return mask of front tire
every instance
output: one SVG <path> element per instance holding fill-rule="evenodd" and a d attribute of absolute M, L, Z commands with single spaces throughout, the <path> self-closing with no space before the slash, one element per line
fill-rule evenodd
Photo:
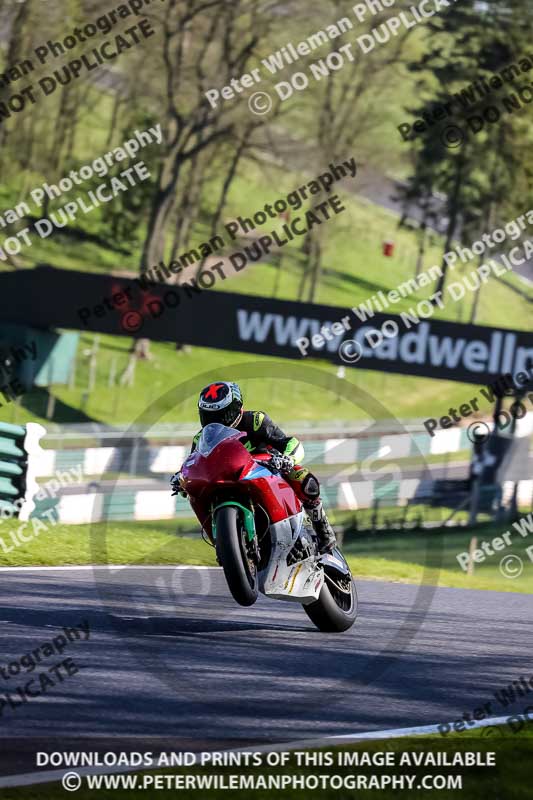
<path fill-rule="evenodd" d="M 251 606 L 256 602 L 258 595 L 258 587 L 257 566 L 252 562 L 247 553 L 246 542 L 246 533 L 238 509 L 232 506 L 224 506 L 216 511 L 216 551 L 219 562 L 222 566 L 229 589 L 236 602 L 243 606 Z"/>
<path fill-rule="evenodd" d="M 318 600 L 303 607 L 307 615 L 318 629 L 323 632 L 342 632 L 351 628 L 357 618 L 358 600 L 355 584 L 351 576 L 341 576 L 340 573 L 326 573 L 326 578 L 321 590 Z"/>

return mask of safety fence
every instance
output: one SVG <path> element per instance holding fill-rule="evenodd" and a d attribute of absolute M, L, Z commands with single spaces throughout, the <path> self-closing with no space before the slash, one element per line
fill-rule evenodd
<path fill-rule="evenodd" d="M 323 497 L 328 509 L 336 511 L 352 511 L 369 510 L 376 516 L 372 521 L 372 514 L 365 514 L 365 520 L 370 521 L 372 527 L 380 527 L 386 510 L 396 510 L 388 517 L 396 523 L 405 523 L 408 519 L 443 520 L 443 513 L 431 513 L 431 509 L 456 508 L 466 496 L 466 492 L 448 493 L 445 498 L 439 491 L 439 481 L 407 479 L 400 481 L 390 481 L 384 492 L 382 482 L 363 481 L 359 482 L 344 482 L 333 487 L 323 484 Z M 155 520 L 191 518 L 192 514 L 188 501 L 178 496 L 172 497 L 168 488 L 136 490 L 126 485 L 117 484 L 107 491 L 96 490 L 84 493 L 60 494 L 56 508 L 59 521 L 68 524 L 79 524 L 110 520 Z M 525 509 L 533 509 L 533 480 L 520 481 L 518 492 L 518 506 Z M 502 499 L 505 504 L 513 494 L 514 486 L 513 482 L 504 482 Z"/>
<path fill-rule="evenodd" d="M 175 444 L 164 444 L 170 434 L 159 434 L 164 440 L 158 444 L 152 431 L 149 439 L 137 433 L 110 432 L 104 435 L 113 441 L 113 446 L 70 447 L 68 438 L 59 435 L 49 436 L 48 441 L 55 446 L 43 451 L 36 466 L 38 476 L 53 475 L 56 471 L 82 465 L 84 475 L 99 476 L 106 474 L 128 474 L 132 476 L 142 476 L 171 474 L 178 469 L 188 452 L 194 430 L 188 435 L 175 436 Z M 439 431 L 432 438 L 424 431 L 417 430 L 407 433 L 384 432 L 376 435 L 365 435 L 364 431 L 313 438 L 309 432 L 301 434 L 306 454 L 305 463 L 315 465 L 340 465 L 361 463 L 376 458 L 390 460 L 452 454 L 471 449 L 471 445 L 465 427 Z M 80 442 L 81 434 L 70 434 L 70 438 Z M 289 431 L 299 428 L 286 426 Z"/>
<path fill-rule="evenodd" d="M 469 462 L 471 445 L 465 428 L 444 429 L 431 438 L 418 422 L 410 423 L 399 431 L 384 422 L 381 428 L 305 426 L 295 422 L 286 429 L 299 431 L 306 450 L 305 464 L 320 476 L 324 501 L 330 511 L 357 512 L 365 527 L 382 527 L 390 522 L 403 525 L 418 519 L 425 522 L 446 519 L 450 509 L 467 508 Z M 66 426 L 50 431 L 44 443 L 49 446 L 39 454 L 34 470 L 42 484 L 52 474 L 60 486 L 55 500 L 59 521 L 69 524 L 108 520 L 137 520 L 190 519 L 192 515 L 187 500 L 169 495 L 168 479 L 180 466 L 188 453 L 195 426 L 186 426 L 180 429 L 162 427 L 145 434 L 138 430 L 121 431 L 95 426 Z M 518 506 L 529 509 L 533 502 L 533 480 L 521 480 L 517 492 Z M 506 503 L 513 493 L 515 484 L 508 482 L 498 489 L 501 502 Z M 77 488 L 65 477 L 76 470 L 83 476 Z M 433 480 L 432 467 L 439 470 L 439 480 Z M 444 486 L 450 465 L 450 486 Z M 494 500 L 494 491 L 485 495 Z"/>

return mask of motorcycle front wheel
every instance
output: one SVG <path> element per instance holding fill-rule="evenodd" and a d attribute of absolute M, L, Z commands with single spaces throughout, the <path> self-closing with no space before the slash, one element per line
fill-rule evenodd
<path fill-rule="evenodd" d="M 350 574 L 343 575 L 335 570 L 325 570 L 325 581 L 320 592 L 319 599 L 310 604 L 303 606 L 305 612 L 317 628 L 323 632 L 342 632 L 351 628 L 357 618 L 358 600 L 355 584 Z"/>
<path fill-rule="evenodd" d="M 238 509 L 232 506 L 223 506 L 216 511 L 216 551 L 218 560 L 222 567 L 230 591 L 236 602 L 243 606 L 251 606 L 256 602 L 258 595 L 258 583 L 257 568 L 248 551 L 245 529 Z"/>

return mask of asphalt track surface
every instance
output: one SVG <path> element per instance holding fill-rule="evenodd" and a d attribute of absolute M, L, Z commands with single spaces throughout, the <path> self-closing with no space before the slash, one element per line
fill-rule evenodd
<path fill-rule="evenodd" d="M 493 717 L 509 714 L 533 702 L 533 693 L 504 711 L 492 694 L 515 679 L 533 674 L 531 654 L 533 607 L 528 595 L 427 587 L 359 580 L 359 617 L 352 631 L 340 635 L 318 633 L 299 606 L 261 598 L 251 609 L 238 607 L 229 594 L 219 569 L 136 568 L 123 569 L 0 570 L 1 665 L 17 659 L 60 633 L 63 627 L 89 620 L 90 640 L 71 642 L 62 655 L 73 659 L 80 671 L 41 696 L 15 709 L 5 708 L 1 717 L 0 776 L 35 769 L 34 751 L 43 747 L 62 750 L 96 746 L 119 749 L 132 743 L 142 749 L 157 741 L 179 749 L 219 748 L 446 722 L 492 700 Z M 3 692 L 23 683 L 18 677 L 0 681 Z M 36 674 L 61 659 L 53 655 L 36 670 Z"/>

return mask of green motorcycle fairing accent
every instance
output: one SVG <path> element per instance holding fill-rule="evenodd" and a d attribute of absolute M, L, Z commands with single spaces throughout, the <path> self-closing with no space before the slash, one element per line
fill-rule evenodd
<path fill-rule="evenodd" d="M 216 519 L 215 515 L 217 510 L 223 507 L 237 507 L 243 511 L 244 519 L 244 524 L 247 535 L 249 541 L 253 541 L 255 534 L 255 525 L 254 516 L 251 510 L 236 501 L 227 501 L 220 504 L 213 509 L 212 516 L 212 523 L 213 539 L 216 539 Z"/>

